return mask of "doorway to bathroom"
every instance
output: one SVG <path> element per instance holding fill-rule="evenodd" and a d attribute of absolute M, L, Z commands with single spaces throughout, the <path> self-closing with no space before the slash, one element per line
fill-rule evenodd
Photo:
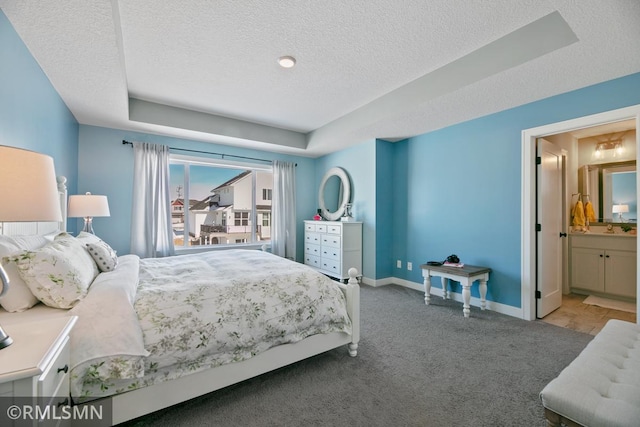
<path fill-rule="evenodd" d="M 536 171 L 537 143 L 540 138 L 545 138 L 565 149 L 568 166 L 566 190 L 564 198 L 564 206 L 569 204 L 568 198 L 577 186 L 577 172 L 578 158 L 578 143 L 580 139 L 590 138 L 597 134 L 603 135 L 607 129 L 614 130 L 614 126 L 631 126 L 632 130 L 629 145 L 635 156 L 640 145 L 640 137 L 636 131 L 640 120 L 640 105 L 544 126 L 523 131 L 522 142 L 522 275 L 522 296 L 523 318 L 530 320 L 538 319 L 538 297 L 542 297 L 538 284 L 541 277 L 555 274 L 538 270 L 538 238 L 537 234 L 538 214 L 536 210 L 538 199 Z M 567 242 L 564 244 L 561 266 L 563 271 L 559 273 L 562 281 L 563 296 L 562 300 L 568 300 L 569 295 Z M 568 230 L 570 214 L 569 209 L 565 209 L 563 221 Z M 638 279 L 636 271 L 635 276 L 635 286 L 637 291 Z M 637 201 L 638 190 L 636 186 L 635 196 Z M 603 312 L 595 315 L 602 317 Z M 570 315 L 575 318 L 575 313 Z M 638 304 L 636 298 L 636 310 Z M 560 308 L 564 305 L 560 302 Z"/>

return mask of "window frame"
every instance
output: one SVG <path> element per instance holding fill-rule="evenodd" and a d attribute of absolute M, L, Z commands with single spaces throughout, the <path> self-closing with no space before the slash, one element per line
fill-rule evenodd
<path fill-rule="evenodd" d="M 257 193 L 256 184 L 257 172 L 263 171 L 273 173 L 273 168 L 272 163 L 264 164 L 247 162 L 235 161 L 224 159 L 176 154 L 170 153 L 169 165 L 180 164 L 184 165 L 183 199 L 186 206 L 185 207 L 183 238 L 183 242 L 187 242 L 189 238 L 189 202 L 190 198 L 189 191 L 189 175 L 190 166 L 202 166 L 224 168 L 243 170 L 251 170 L 252 190 L 251 201 L 252 199 L 252 209 L 248 216 L 248 220 L 251 225 L 251 242 L 243 243 L 235 243 L 198 245 L 194 246 L 184 245 L 174 247 L 176 253 L 197 252 L 238 248 L 258 248 L 266 246 L 270 247 L 270 241 L 258 241 L 256 233 L 257 220 L 258 220 L 256 199 Z M 232 221 L 235 223 L 235 219 L 227 218 L 227 224 Z"/>

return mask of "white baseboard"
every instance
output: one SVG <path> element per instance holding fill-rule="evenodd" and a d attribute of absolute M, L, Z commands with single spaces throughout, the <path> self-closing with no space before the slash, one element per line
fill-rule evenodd
<path fill-rule="evenodd" d="M 415 290 L 424 293 L 424 286 L 422 283 L 418 283 L 399 278 L 391 277 L 380 279 L 372 279 L 363 277 L 362 283 L 374 287 L 383 286 L 393 284 Z M 524 318 L 524 311 L 520 308 L 507 305 L 487 300 L 486 303 L 486 308 L 492 311 L 518 318 Z M 452 300 L 462 303 L 463 299 L 461 293 L 450 292 L 449 295 Z M 442 288 L 436 287 L 431 287 L 431 295 L 442 298 Z M 471 306 L 480 307 L 480 299 L 476 297 L 472 297 L 470 303 Z"/>

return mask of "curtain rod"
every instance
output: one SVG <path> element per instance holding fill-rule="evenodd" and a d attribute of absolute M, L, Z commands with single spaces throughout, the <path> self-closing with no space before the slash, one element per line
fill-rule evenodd
<path fill-rule="evenodd" d="M 252 160 L 271 163 L 273 162 L 270 160 L 263 159 L 244 156 L 226 154 L 214 152 L 210 152 L 197 150 L 188 149 L 172 147 L 168 147 L 172 150 L 176 150 L 196 153 L 205 154 L 219 155 L 223 159 L 226 157 L 241 158 L 239 159 Z M 133 145 L 133 143 L 125 140 L 121 140 L 123 145 Z M 297 166 L 297 163 L 294 165 Z"/>

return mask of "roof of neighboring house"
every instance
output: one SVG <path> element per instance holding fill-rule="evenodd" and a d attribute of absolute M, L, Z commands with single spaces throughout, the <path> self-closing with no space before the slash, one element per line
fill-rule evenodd
<path fill-rule="evenodd" d="M 222 184 L 210 191 L 214 192 L 219 189 L 230 185 L 240 180 L 251 173 L 251 171 L 247 170 L 234 177 Z"/>
<path fill-rule="evenodd" d="M 184 200 L 183 198 L 179 198 L 171 201 L 171 205 L 184 205 Z M 190 207 L 193 207 L 196 203 L 200 202 L 196 199 L 190 199 L 189 202 Z"/>
<path fill-rule="evenodd" d="M 190 210 L 211 210 L 209 209 L 212 203 L 217 206 L 218 206 L 219 200 L 220 200 L 220 196 L 216 194 L 217 195 L 208 196 L 202 200 L 195 203 L 190 207 Z"/>

